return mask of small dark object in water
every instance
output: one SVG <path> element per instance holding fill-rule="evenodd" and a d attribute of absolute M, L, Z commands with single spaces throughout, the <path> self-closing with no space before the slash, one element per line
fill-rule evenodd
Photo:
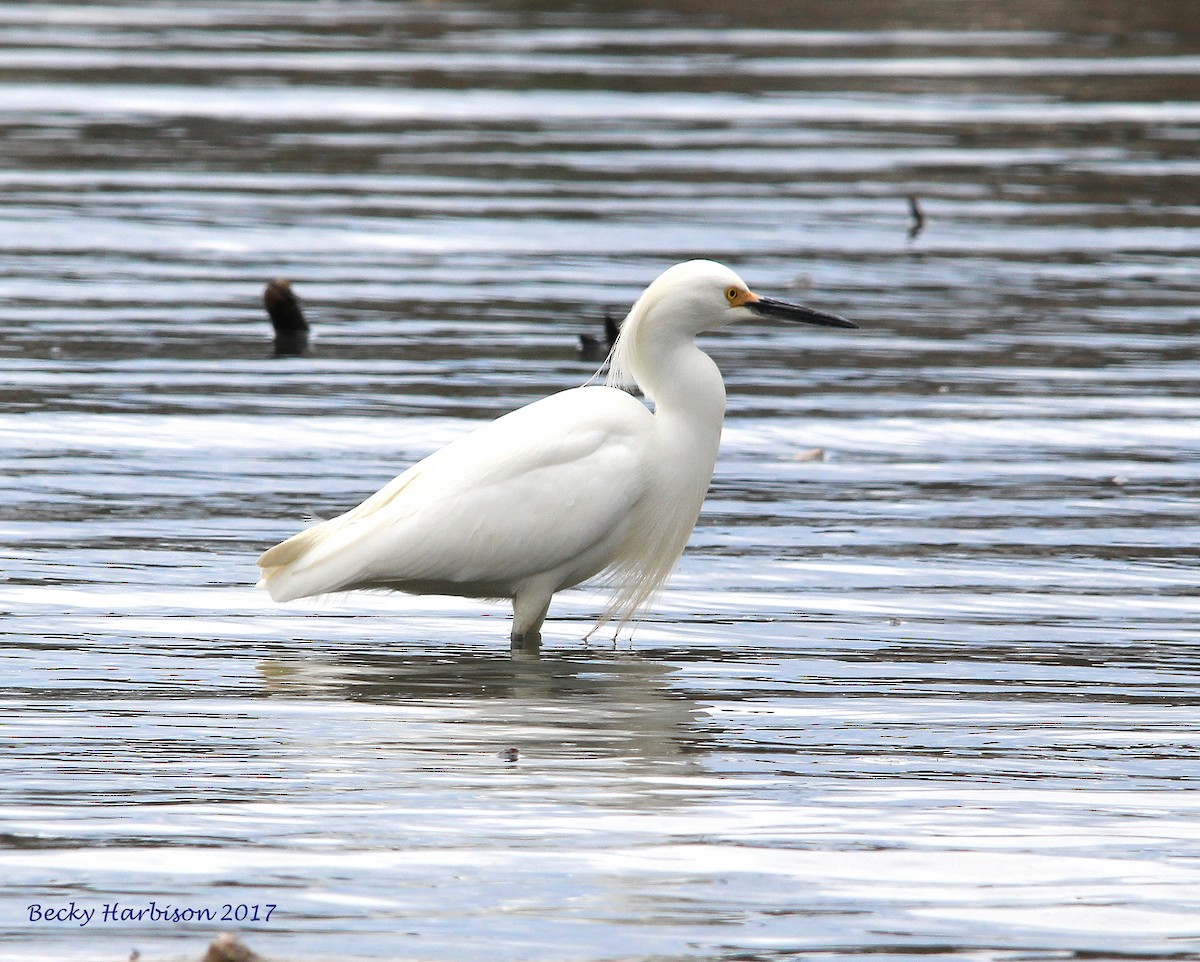
<path fill-rule="evenodd" d="M 516 762 L 519 758 L 519 753 L 518 749 L 514 747 L 510 747 L 502 750 L 497 754 L 501 759 L 507 762 Z"/>
<path fill-rule="evenodd" d="M 202 962 L 262 962 L 262 957 L 245 946 L 235 935 L 228 933 L 221 934 L 210 944 Z"/>
<path fill-rule="evenodd" d="M 909 240 L 915 239 L 923 230 L 926 222 L 924 214 L 918 198 L 915 196 L 909 196 L 908 201 L 912 221 L 907 235 Z"/>
<path fill-rule="evenodd" d="M 585 359 L 599 360 L 607 356 L 616 340 L 619 333 L 619 327 L 610 314 L 606 312 L 604 318 L 604 329 L 605 333 L 603 338 L 588 334 L 579 335 L 581 353 Z"/>
<path fill-rule="evenodd" d="M 263 294 L 263 300 L 275 331 L 274 346 L 274 356 L 291 356 L 302 355 L 307 352 L 309 327 L 302 313 L 299 302 L 288 280 L 276 279 L 267 284 Z"/>

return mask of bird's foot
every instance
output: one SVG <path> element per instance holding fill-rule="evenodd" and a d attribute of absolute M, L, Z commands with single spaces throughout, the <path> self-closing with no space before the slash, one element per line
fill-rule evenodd
<path fill-rule="evenodd" d="M 530 631 L 523 633 L 513 631 L 510 636 L 511 650 L 514 656 L 520 655 L 537 657 L 540 653 L 541 641 L 540 631 Z"/>

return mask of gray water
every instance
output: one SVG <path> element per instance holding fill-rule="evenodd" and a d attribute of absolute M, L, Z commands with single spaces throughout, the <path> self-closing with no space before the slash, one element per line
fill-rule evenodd
<path fill-rule="evenodd" d="M 0 624 L 4 683 L 0 739 L 0 959 L 193 960 L 223 930 L 273 959 L 540 960 L 1200 958 L 1200 305 L 1200 26 L 1179 3 L 729 4 L 284 3 L 197 2 L 185 5 L 0 4 Z M 583 587 L 555 599 L 539 660 L 509 657 L 507 607 L 457 599 L 367 595 L 278 606 L 253 588 L 255 555 L 317 515 L 347 509 L 415 460 L 479 422 L 593 375 L 576 344 L 668 265 L 696 255 L 729 262 L 757 289 L 855 318 L 856 332 L 749 325 L 705 338 L 731 395 L 723 449 L 704 514 L 662 603 L 631 634 L 583 639 L 605 596 Z M 274 358 L 260 291 L 275 276 L 291 278 L 315 329 L 308 356 Z M 926 225 L 912 237 L 909 197 L 918 197 Z M 44 918 L 73 904 L 90 922 Z"/>

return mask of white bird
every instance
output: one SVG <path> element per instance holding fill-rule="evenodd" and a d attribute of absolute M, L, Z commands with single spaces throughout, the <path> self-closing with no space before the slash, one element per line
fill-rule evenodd
<path fill-rule="evenodd" d="M 553 593 L 602 574 L 614 590 L 595 627 L 616 619 L 620 628 L 647 606 L 676 565 L 698 517 L 717 458 L 726 397 L 718 366 L 695 345 L 696 334 L 760 315 L 839 328 L 856 327 L 841 317 L 752 293 L 734 271 L 711 261 L 694 260 L 669 268 L 648 287 L 629 312 L 611 356 L 607 384 L 570 389 L 525 406 L 479 428 L 421 460 L 351 511 L 307 529 L 264 553 L 257 561 L 263 572 L 260 583 L 277 602 L 352 589 L 390 589 L 404 592 L 512 600 L 512 646 L 536 648 Z M 620 387 L 634 381 L 653 405 L 654 411 Z"/>

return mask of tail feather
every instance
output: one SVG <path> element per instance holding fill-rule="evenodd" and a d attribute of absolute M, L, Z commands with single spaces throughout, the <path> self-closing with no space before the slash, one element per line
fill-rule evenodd
<path fill-rule="evenodd" d="M 319 540 L 320 536 L 317 525 L 296 535 L 269 549 L 258 558 L 256 564 L 265 571 L 293 563 L 299 559 Z"/>
<path fill-rule="evenodd" d="M 275 601 L 287 601 L 340 590 L 344 585 L 344 578 L 355 573 L 328 564 L 331 546 L 330 536 L 337 533 L 330 527 L 329 521 L 301 532 L 263 553 L 257 562 L 263 573 L 258 586 L 266 589 Z"/>
<path fill-rule="evenodd" d="M 394 479 L 354 509 L 329 520 L 311 519 L 319 522 L 266 551 L 256 560 L 263 573 L 257 586 L 267 589 L 274 601 L 286 601 L 353 588 L 381 543 L 383 528 L 378 525 L 361 525 L 364 520 L 384 510 L 389 509 L 389 526 L 406 515 L 399 497 L 422 473 L 429 458 Z"/>

